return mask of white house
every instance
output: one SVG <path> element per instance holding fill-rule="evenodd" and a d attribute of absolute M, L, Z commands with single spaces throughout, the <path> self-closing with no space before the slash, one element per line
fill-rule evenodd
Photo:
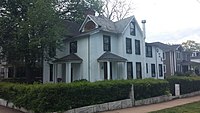
<path fill-rule="evenodd" d="M 56 82 L 59 80 L 69 83 L 75 80 L 86 79 L 92 82 L 100 80 L 131 79 L 140 79 L 153 77 L 154 78 L 159 78 L 164 79 L 163 74 L 162 50 L 155 46 L 149 44 L 150 49 L 147 49 L 145 42 L 145 33 L 141 29 L 136 20 L 134 16 L 129 17 L 120 21 L 114 22 L 104 17 L 97 17 L 92 15 L 88 15 L 83 23 L 79 28 L 79 30 L 73 26 L 68 25 L 67 28 L 74 31 L 79 32 L 73 34 L 67 33 L 65 34 L 70 34 L 64 41 L 64 46 L 62 50 L 57 50 L 56 59 L 51 61 L 44 61 L 43 76 L 43 82 Z M 146 49 L 153 55 L 150 57 L 146 57 Z"/>
<path fill-rule="evenodd" d="M 160 79 L 164 79 L 164 73 L 166 73 L 166 68 L 164 64 L 163 63 L 163 50 L 159 48 L 160 47 L 154 45 L 151 43 L 146 43 L 146 74 L 147 78 L 151 78 L 149 77 Z"/>

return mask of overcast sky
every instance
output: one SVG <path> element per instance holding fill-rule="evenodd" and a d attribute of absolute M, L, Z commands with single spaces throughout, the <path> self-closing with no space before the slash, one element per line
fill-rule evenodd
<path fill-rule="evenodd" d="M 142 19 L 146 19 L 147 23 L 146 24 L 146 28 L 147 36 L 146 41 L 149 42 L 155 42 L 159 41 L 165 43 L 175 44 L 184 42 L 187 40 L 193 40 L 200 43 L 200 3 L 196 0 L 133 0 L 133 5 L 132 5 L 134 8 L 133 13 L 140 24 Z"/>

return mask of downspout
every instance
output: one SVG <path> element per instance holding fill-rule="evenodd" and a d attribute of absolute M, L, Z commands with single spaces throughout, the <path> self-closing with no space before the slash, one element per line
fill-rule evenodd
<path fill-rule="evenodd" d="M 146 77 L 146 49 L 144 48 L 146 48 L 145 44 L 146 34 L 146 30 L 145 26 L 146 20 L 142 20 L 143 30 L 143 46 L 142 44 L 143 52 L 143 77 L 147 78 Z"/>

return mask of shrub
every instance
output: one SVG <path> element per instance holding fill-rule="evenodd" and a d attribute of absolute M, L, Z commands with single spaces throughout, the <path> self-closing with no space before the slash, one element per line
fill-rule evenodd
<path fill-rule="evenodd" d="M 135 92 L 135 96 L 136 100 L 155 96 L 164 95 L 168 90 L 168 82 L 163 80 L 146 79 L 144 80 L 122 80 L 104 81 L 100 81 L 92 83 L 83 81 L 84 82 L 75 82 L 68 84 L 64 83 L 52 84 L 34 84 L 30 85 L 26 84 L 1 83 L 0 84 L 0 90 L 1 94 L 0 97 L 13 102 L 16 106 L 25 108 L 29 110 L 32 110 L 39 113 L 59 111 L 63 111 L 74 108 L 90 105 L 103 103 L 108 102 L 125 99 L 129 98 L 130 91 L 131 87 L 131 84 L 134 84 Z"/>
<path fill-rule="evenodd" d="M 180 94 L 185 94 L 193 92 L 198 91 L 200 90 L 200 77 L 195 76 L 191 77 L 186 77 L 172 76 L 174 77 L 170 77 L 166 79 L 169 83 L 170 87 L 170 91 L 174 96 L 175 94 L 174 95 L 175 91 L 175 84 L 180 84 Z"/>

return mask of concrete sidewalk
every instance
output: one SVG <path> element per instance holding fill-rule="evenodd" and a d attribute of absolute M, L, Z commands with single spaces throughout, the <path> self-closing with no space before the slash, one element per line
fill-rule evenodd
<path fill-rule="evenodd" d="M 140 106 L 129 108 L 117 110 L 112 111 L 102 112 L 103 113 L 146 113 L 159 110 L 173 107 L 186 104 L 188 103 L 192 103 L 195 102 L 200 101 L 200 95 L 198 96 L 190 97 L 186 98 L 178 99 L 173 100 L 161 103 L 153 104 L 144 106 Z"/>
<path fill-rule="evenodd" d="M 24 113 L 19 111 L 9 108 L 5 108 L 7 107 L 0 106 L 0 113 Z"/>

